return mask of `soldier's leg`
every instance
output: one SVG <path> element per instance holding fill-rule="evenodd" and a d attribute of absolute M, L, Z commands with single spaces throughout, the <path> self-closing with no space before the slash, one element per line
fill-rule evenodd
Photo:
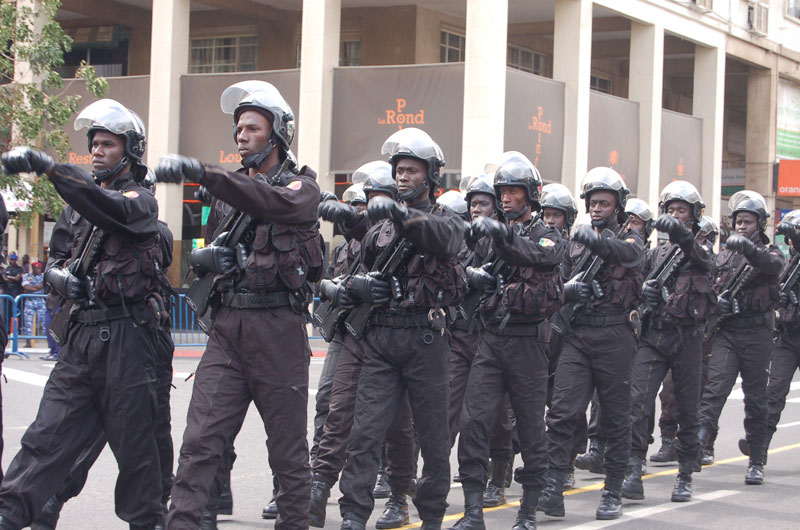
<path fill-rule="evenodd" d="M 677 407 L 674 382 L 673 374 L 670 370 L 664 380 L 662 389 L 659 394 L 659 398 L 661 403 L 661 414 L 658 422 L 661 436 L 665 438 L 674 438 L 677 434 L 678 421 L 677 420 Z"/>
<path fill-rule="evenodd" d="M 741 369 L 742 387 L 744 394 L 745 417 L 744 424 L 750 450 L 751 462 L 756 458 L 763 464 L 765 445 L 767 433 L 767 386 L 769 374 L 769 362 L 771 345 L 771 332 L 762 326 L 756 326 L 740 334 L 740 347 L 737 352 Z"/>
<path fill-rule="evenodd" d="M 330 342 L 318 383 L 318 388 L 315 401 L 314 433 L 312 446 L 310 450 L 310 456 L 312 463 L 316 457 L 320 441 L 322 437 L 325 420 L 328 414 L 335 370 L 340 354 L 342 347 L 341 339 L 337 339 Z"/>
<path fill-rule="evenodd" d="M 169 328 L 163 328 L 158 331 L 157 341 L 156 366 L 158 383 L 157 390 L 157 408 L 155 429 L 156 443 L 158 447 L 162 489 L 162 504 L 166 505 L 173 484 L 174 450 L 171 431 L 171 418 L 170 397 L 172 385 L 174 345 Z"/>
<path fill-rule="evenodd" d="M 796 370 L 800 367 L 800 348 L 796 347 L 800 340 L 800 328 L 789 334 L 783 334 L 772 349 L 767 391 L 768 405 L 767 430 L 767 445 L 776 431 L 781 415 L 786 403 L 786 397 L 790 390 L 790 386 Z"/>
<path fill-rule="evenodd" d="M 478 340 L 477 334 L 469 333 L 463 330 L 453 329 L 451 343 L 450 377 L 451 390 L 448 425 L 449 423 L 451 447 L 453 446 L 459 431 L 461 414 L 471 365 L 474 358 Z"/>
<path fill-rule="evenodd" d="M 699 429 L 698 434 L 703 444 L 709 440 L 718 429 L 718 421 L 726 401 L 739 374 L 739 359 L 735 352 L 735 346 L 731 341 L 732 334 L 726 330 L 721 330 L 713 340 L 711 356 L 708 367 L 708 378 L 701 399 L 698 414 L 698 423 Z"/>
<path fill-rule="evenodd" d="M 414 431 L 409 400 L 407 393 L 403 399 L 396 415 L 387 432 L 385 443 L 386 457 L 386 473 L 388 483 L 392 491 L 405 494 L 409 493 L 413 476 Z"/>
<path fill-rule="evenodd" d="M 644 459 L 648 446 L 648 425 L 655 412 L 655 400 L 659 389 L 668 369 L 667 359 L 650 344 L 642 341 L 633 360 L 631 384 L 631 455 L 639 459 Z"/>
<path fill-rule="evenodd" d="M 679 440 L 678 453 L 678 459 L 680 463 L 685 464 L 693 461 L 700 450 L 699 440 L 697 435 L 699 427 L 698 418 L 698 406 L 700 399 L 700 394 L 702 375 L 702 337 L 703 333 L 700 327 L 682 328 L 682 333 L 672 349 L 673 357 L 671 372 L 674 384 L 678 422 L 679 426 L 677 436 Z"/>

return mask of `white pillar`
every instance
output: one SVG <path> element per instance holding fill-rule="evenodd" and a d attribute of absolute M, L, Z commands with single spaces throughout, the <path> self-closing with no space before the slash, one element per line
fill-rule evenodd
<path fill-rule="evenodd" d="M 555 0 L 553 79 L 565 83 L 564 145 L 562 167 L 562 183 L 578 195 L 580 183 L 587 170 L 588 157 L 590 88 L 592 37 L 592 0 Z"/>
<path fill-rule="evenodd" d="M 330 151 L 332 136 L 333 70 L 338 64 L 339 56 L 341 0 L 303 0 L 301 51 L 301 61 L 299 111 L 301 118 L 298 128 L 301 132 L 297 148 L 300 165 L 307 165 L 318 172 L 318 182 L 321 189 L 333 192 L 335 188 L 335 178 L 330 173 Z M 332 223 L 322 223 L 322 233 L 326 240 L 332 240 L 333 228 Z"/>
<path fill-rule="evenodd" d="M 180 76 L 188 72 L 190 0 L 159 0 L 153 3 L 148 127 L 147 164 L 154 168 L 160 158 L 166 154 L 178 152 L 180 123 Z M 176 184 L 158 184 L 156 196 L 159 204 L 159 218 L 167 223 L 174 236 L 174 262 L 169 272 L 170 281 L 179 286 L 180 256 L 183 209 L 183 186 Z"/>
<path fill-rule="evenodd" d="M 482 173 L 485 164 L 504 151 L 504 134 L 508 8 L 508 0 L 467 0 L 464 98 L 461 164 L 462 175 L 476 175 Z M 456 155 L 445 153 L 447 159 Z M 451 162 L 451 166 L 460 167 Z"/>
<path fill-rule="evenodd" d="M 721 177 L 725 73 L 725 47 L 704 47 L 697 45 L 695 49 L 693 115 L 703 119 L 702 136 L 702 193 L 706 206 L 706 213 L 719 221 L 721 213 Z"/>
<path fill-rule="evenodd" d="M 638 196 L 649 203 L 655 209 L 658 202 L 660 168 L 663 68 L 664 32 L 663 27 L 631 22 L 629 99 L 639 103 L 639 117 L 640 145 L 638 179 Z"/>
<path fill-rule="evenodd" d="M 775 211 L 775 193 L 773 189 L 773 164 L 776 159 L 777 121 L 777 99 L 779 78 L 777 68 L 762 68 L 750 67 L 747 78 L 746 145 L 745 185 L 747 189 L 759 192 L 766 198 L 771 214 Z"/>

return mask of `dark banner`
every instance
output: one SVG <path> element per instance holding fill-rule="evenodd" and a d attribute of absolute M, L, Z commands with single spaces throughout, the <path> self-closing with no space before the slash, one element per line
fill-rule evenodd
<path fill-rule="evenodd" d="M 553 80 L 509 68 L 507 72 L 504 147 L 506 151 L 514 150 L 523 153 L 536 165 L 545 181 L 550 182 L 561 182 L 561 174 L 564 138 L 564 84 Z"/>
<path fill-rule="evenodd" d="M 149 91 L 149 76 L 133 76 L 127 77 L 107 78 L 109 85 L 109 89 L 104 97 L 116 100 L 135 112 L 142 118 L 147 130 L 148 127 Z M 65 126 L 71 147 L 65 162 L 81 166 L 88 171 L 92 170 L 91 159 L 88 149 L 86 129 L 75 131 L 73 123 L 77 115 Z M 85 81 L 78 79 L 70 79 L 65 81 L 64 95 L 81 95 L 81 110 L 98 99 L 91 95 L 86 88 Z"/>
<path fill-rule="evenodd" d="M 588 162 L 588 169 L 601 166 L 613 168 L 622 175 L 631 191 L 635 196 L 637 189 L 639 154 L 639 103 L 593 91 L 590 96 Z"/>
<path fill-rule="evenodd" d="M 462 137 L 464 64 L 437 64 L 405 66 L 336 68 L 334 72 L 333 134 L 331 149 L 331 171 L 349 173 L 368 161 L 385 158 L 380 151 L 384 141 L 394 132 L 405 127 L 413 126 L 426 131 L 442 148 L 446 161 L 446 171 L 452 172 L 460 170 Z"/>
<path fill-rule="evenodd" d="M 181 76 L 181 116 L 179 149 L 181 154 L 194 157 L 230 169 L 238 169 L 241 165 L 233 135 L 233 117 L 222 112 L 220 108 L 220 96 L 227 87 L 238 82 L 253 79 L 266 81 L 274 85 L 281 93 L 293 111 L 298 132 L 291 147 L 296 152 L 299 135 L 302 131 L 299 115 L 299 93 L 300 73 L 299 69 L 289 70 L 227 74 L 194 74 Z"/>
<path fill-rule="evenodd" d="M 688 115 L 667 110 L 662 110 L 661 143 L 660 168 L 659 185 L 661 189 L 669 183 L 675 180 L 684 180 L 691 183 L 701 190 L 702 162 L 702 119 Z"/>

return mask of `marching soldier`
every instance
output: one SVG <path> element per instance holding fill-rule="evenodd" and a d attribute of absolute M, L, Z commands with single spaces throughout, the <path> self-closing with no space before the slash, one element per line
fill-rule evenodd
<path fill-rule="evenodd" d="M 486 292 L 479 314 L 484 327 L 470 372 L 462 414 L 459 444 L 459 469 L 465 497 L 465 515 L 452 527 L 456 530 L 483 530 L 483 490 L 486 483 L 490 433 L 497 417 L 497 410 L 508 393 L 516 418 L 524 466 L 516 472 L 516 480 L 523 485 L 523 495 L 514 530 L 530 530 L 536 527 L 535 515 L 538 498 L 545 482 L 546 466 L 544 413 L 548 371 L 547 347 L 549 328 L 547 320 L 563 302 L 563 290 L 558 268 L 564 251 L 559 231 L 540 222 L 538 218 L 541 178 L 537 169 L 524 157 L 506 159 L 494 175 L 495 196 L 502 204 L 504 215 L 510 224 L 504 224 L 487 217 L 479 217 L 471 223 L 474 237 L 489 237 L 492 241 L 493 261 L 490 266 L 466 269 L 471 286 Z M 495 469 L 505 471 L 506 462 L 495 462 Z"/>
<path fill-rule="evenodd" d="M 630 449 L 629 423 L 630 419 L 630 364 L 636 349 L 635 327 L 636 321 L 634 310 L 638 303 L 642 280 L 640 271 L 644 248 L 640 234 L 624 225 L 626 218 L 624 211 L 628 190 L 621 176 L 612 169 L 603 167 L 590 170 L 583 179 L 581 198 L 585 199 L 586 209 L 591 215 L 592 227 L 582 227 L 573 235 L 572 244 L 564 265 L 569 268 L 571 280 L 564 285 L 566 300 L 574 304 L 574 317 L 568 319 L 561 314 L 554 324 L 564 335 L 564 344 L 556 373 L 553 401 L 547 420 L 549 460 L 548 482 L 538 505 L 546 515 L 564 517 L 563 485 L 569 471 L 574 439 L 576 417 L 585 410 L 596 387 L 602 412 L 600 430 L 607 439 L 605 458 L 606 479 L 601 502 L 596 512 L 597 519 L 616 519 L 622 514 L 621 490 Z M 596 269 L 594 277 L 587 276 L 590 266 Z"/>
<path fill-rule="evenodd" d="M 704 390 L 700 406 L 698 435 L 701 445 L 705 445 L 718 428 L 719 416 L 737 377 L 741 374 L 745 409 L 745 426 L 750 457 L 745 483 L 749 485 L 763 484 L 767 439 L 767 389 L 769 360 L 774 324 L 774 310 L 779 304 L 778 277 L 784 262 L 781 250 L 770 244 L 765 232 L 769 215 L 764 197 L 755 192 L 746 190 L 735 193 L 729 200 L 732 222 L 737 234 L 730 236 L 715 262 L 716 275 L 713 287 L 717 297 L 717 326 L 709 321 L 709 332 L 717 332 L 713 340 L 708 382 Z"/>
<path fill-rule="evenodd" d="M 115 493 L 117 514 L 134 529 L 154 529 L 161 516 L 162 490 L 158 446 L 154 433 L 157 420 L 157 330 L 161 324 L 158 313 L 159 270 L 163 259 L 158 242 L 157 204 L 154 197 L 140 185 L 147 172 L 141 160 L 145 147 L 145 130 L 140 117 L 114 100 L 104 99 L 87 106 L 76 119 L 75 129 L 88 128 L 88 142 L 94 168 L 91 176 L 78 166 L 54 163 L 46 153 L 20 146 L 2 155 L 6 173 L 32 172 L 46 174 L 72 210 L 71 219 L 85 218 L 87 225 L 75 222 L 69 226 L 70 263 L 49 262 L 45 281 L 71 304 L 58 314 L 69 318 L 52 324 L 51 329 L 64 343 L 46 386 L 37 417 L 23 437 L 22 448 L 10 466 L 0 491 L 0 529 L 11 530 L 28 526 L 36 519 L 45 503 L 60 489 L 82 450 L 94 439 L 99 428 L 103 431 L 118 462 L 120 472 Z"/>
<path fill-rule="evenodd" d="M 688 502 L 691 498 L 693 464 L 699 448 L 697 440 L 697 409 L 700 397 L 703 325 L 713 309 L 714 301 L 710 292 L 710 256 L 696 238 L 703 210 L 705 206 L 699 193 L 693 185 L 684 181 L 673 181 L 661 191 L 659 206 L 662 215 L 655 221 L 655 228 L 670 238 L 648 253 L 644 273 L 649 275 L 643 286 L 645 329 L 633 363 L 632 398 L 631 458 L 622 491 L 624 498 L 643 499 L 642 469 L 654 416 L 656 395 L 667 371 L 671 371 L 676 390 L 680 445 L 678 450 L 679 470 L 671 498 L 672 502 Z"/>
<path fill-rule="evenodd" d="M 383 144 L 382 153 L 389 156 L 401 203 L 381 197 L 370 200 L 368 214 L 376 223 L 362 239 L 362 264 L 369 274 L 354 276 L 348 283 L 348 291 L 366 305 L 357 315 L 369 315 L 368 325 L 363 332 L 364 361 L 356 398 L 355 416 L 340 484 L 341 492 L 340 507 L 343 518 L 342 530 L 363 530 L 374 505 L 372 494 L 380 458 L 381 445 L 407 391 L 424 463 L 414 500 L 425 530 L 440 530 L 449 490 L 449 433 L 447 427 L 449 391 L 449 321 L 464 292 L 465 277 L 456 259 L 464 238 L 463 221 L 449 210 L 434 206 L 432 202 L 445 162 L 441 149 L 427 134 L 417 128 L 406 128 L 395 133 Z M 359 336 L 365 320 L 349 322 Z"/>
<path fill-rule="evenodd" d="M 9 220 L 9 215 L 2 197 L 0 195 L 0 234 L 4 233 Z M 7 318 L 3 315 L 0 315 L 0 346 L 2 346 L 2 351 L 5 352 L 8 339 L 8 333 L 5 322 Z M 2 425 L 2 391 L 0 388 L 0 460 L 2 457 L 3 444 Z M 0 375 L 2 375 L 2 363 L 5 358 L 4 354 L 0 359 Z M 2 466 L 0 466 L 0 483 L 2 482 L 3 476 Z"/>
<path fill-rule="evenodd" d="M 224 276 L 211 295 L 213 324 L 205 354 L 198 365 L 166 528 L 196 530 L 224 448 L 230 445 L 240 428 L 250 403 L 254 401 L 265 425 L 270 466 L 279 479 L 277 530 L 307 529 L 310 476 L 307 440 L 307 403 L 310 351 L 305 328 L 308 303 L 311 295 L 310 283 L 321 279 L 323 244 L 318 232 L 317 209 L 321 196 L 314 172 L 305 167 L 298 171 L 289 148 L 294 137 L 294 119 L 291 109 L 274 86 L 262 81 L 244 81 L 228 87 L 221 96 L 221 109 L 234 117 L 234 134 L 244 168 L 234 173 L 180 155 L 169 155 L 160 161 L 155 173 L 161 182 L 198 182 L 215 197 L 206 231 L 214 234 L 215 243 L 193 251 L 189 261 L 200 275 Z"/>

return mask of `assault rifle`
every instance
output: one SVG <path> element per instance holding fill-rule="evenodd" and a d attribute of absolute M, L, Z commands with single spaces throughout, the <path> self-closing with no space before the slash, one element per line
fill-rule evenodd
<path fill-rule="evenodd" d="M 796 253 L 786 270 L 779 280 L 780 293 L 785 294 L 790 296 L 797 284 L 800 277 L 800 253 Z"/>
<path fill-rule="evenodd" d="M 65 267 L 85 286 L 89 299 L 93 299 L 93 291 L 92 280 L 89 275 L 99 253 L 99 249 L 103 239 L 103 231 L 96 227 L 87 227 L 79 242 L 72 256 Z M 79 300 L 65 299 L 60 311 L 55 314 L 48 329 L 49 336 L 62 346 L 66 343 L 70 328 L 72 315 L 80 308 Z"/>
<path fill-rule="evenodd" d="M 345 310 L 337 306 L 330 300 L 327 300 L 318 306 L 313 315 L 313 321 L 315 326 L 320 329 L 321 335 L 326 342 L 330 342 L 332 340 L 335 330 L 343 315 Z M 360 255 L 353 262 L 343 278 L 342 283 L 346 282 L 358 269 L 360 265 Z"/>
<path fill-rule="evenodd" d="M 747 259 L 742 259 L 742 261 L 735 271 L 729 278 L 723 286 L 722 291 L 719 297 L 724 298 L 731 301 L 733 314 L 739 313 L 736 298 L 757 273 L 754 267 L 748 263 Z M 705 340 L 710 340 L 715 334 L 720 324 L 731 315 L 720 315 L 715 313 L 710 316 L 707 322 L 704 336 Z"/>
<path fill-rule="evenodd" d="M 570 278 L 586 283 L 591 285 L 604 263 L 603 259 L 587 249 L 574 268 Z M 565 335 L 571 326 L 571 323 L 577 310 L 581 308 L 583 304 L 579 301 L 565 304 L 551 317 L 550 321 L 553 329 L 561 335 Z M 630 221 L 626 221 L 614 234 L 614 239 L 618 239 L 628 228 Z"/>

